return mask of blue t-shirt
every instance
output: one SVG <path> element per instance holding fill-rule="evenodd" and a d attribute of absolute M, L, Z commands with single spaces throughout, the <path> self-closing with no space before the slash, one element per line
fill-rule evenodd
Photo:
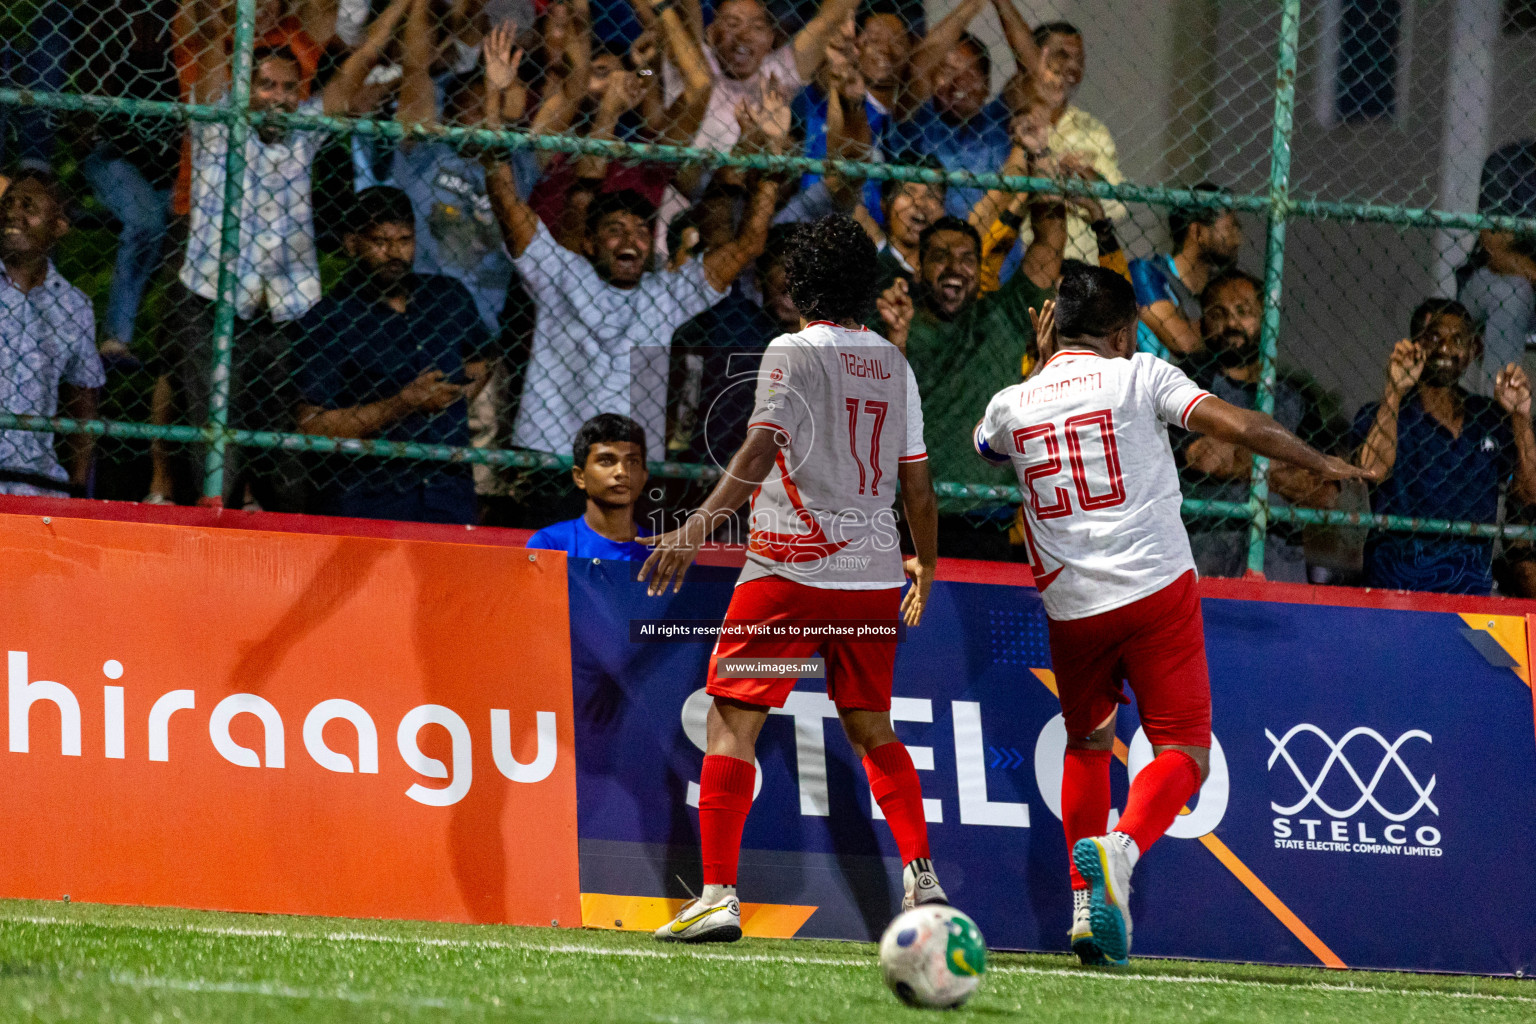
<path fill-rule="evenodd" d="M 997 173 L 1006 161 L 1012 146 L 1008 129 L 1010 110 L 1000 98 L 987 104 L 969 121 L 956 125 L 943 119 L 932 100 L 925 103 L 906 121 L 897 124 L 889 131 L 887 149 L 894 161 L 900 163 L 907 154 L 920 154 L 935 157 L 946 170 L 954 172 Z M 945 213 L 963 218 L 986 193 L 986 189 L 951 186 L 947 192 Z"/>
<path fill-rule="evenodd" d="M 1507 414 L 1489 397 L 1464 393 L 1465 409 L 1461 434 L 1456 437 L 1425 411 L 1416 392 L 1404 399 L 1399 409 L 1397 453 L 1391 476 L 1374 489 L 1372 510 L 1379 514 L 1488 523 L 1496 522 L 1500 487 L 1513 473 L 1516 451 Z M 1492 590 L 1492 540 L 1433 538 L 1399 533 L 1373 533 L 1365 550 L 1368 586 L 1449 593 L 1486 594 Z M 1380 403 L 1362 406 L 1353 426 L 1352 445 L 1364 444 Z"/>
<path fill-rule="evenodd" d="M 796 124 L 802 126 L 805 140 L 805 157 L 823 160 L 827 155 L 827 126 L 828 98 L 818 85 L 812 83 L 798 94 L 792 104 L 792 114 Z M 872 161 L 884 160 L 886 137 L 891 121 L 889 113 L 879 108 L 867 94 L 864 100 L 864 111 L 871 131 Z M 881 182 L 871 179 L 864 183 L 862 191 L 863 203 L 873 218 L 883 223 L 881 207 Z M 809 188 L 821 180 L 821 175 L 807 173 L 802 176 L 801 190 Z"/>
<path fill-rule="evenodd" d="M 527 549 L 564 550 L 571 558 L 591 558 L 611 560 L 645 561 L 652 549 L 636 542 L 617 542 L 602 536 L 592 529 L 582 516 L 571 520 L 555 523 L 536 532 L 526 543 Z"/>
<path fill-rule="evenodd" d="M 514 271 L 488 197 L 483 167 L 477 160 L 459 153 L 446 143 L 420 142 L 396 149 L 393 173 L 394 183 L 410 197 L 415 215 L 416 245 L 415 272 L 425 275 L 442 275 L 456 279 L 469 290 L 483 323 L 490 331 L 497 331 Z M 523 168 L 516 163 L 518 181 L 528 180 Z M 520 197 L 527 198 L 520 187 Z"/>
<path fill-rule="evenodd" d="M 1144 309 L 1156 302 L 1165 301 L 1173 303 L 1186 318 L 1198 319 L 1201 314 L 1198 301 L 1181 280 L 1172 257 L 1165 254 L 1157 254 L 1150 258 L 1130 260 L 1128 268 L 1138 307 Z M 1137 329 L 1138 350 L 1171 362 L 1172 353 L 1145 323 L 1138 322 Z"/>

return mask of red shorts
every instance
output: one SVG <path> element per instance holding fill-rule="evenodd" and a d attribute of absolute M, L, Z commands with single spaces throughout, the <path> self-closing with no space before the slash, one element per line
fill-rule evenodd
<path fill-rule="evenodd" d="M 838 708 L 890 711 L 896 646 L 896 640 L 854 641 L 836 639 L 720 638 L 711 656 L 706 689 L 710 695 L 770 707 L 782 707 L 796 683 L 794 677 L 718 678 L 716 665 L 719 658 L 808 658 L 819 652 L 826 665 L 826 692 Z M 769 575 L 736 586 L 724 621 L 751 623 L 779 620 L 851 620 L 894 623 L 899 613 L 901 589 L 839 590 L 816 588 Z"/>
<path fill-rule="evenodd" d="M 1174 745 L 1209 748 L 1211 743 L 1211 705 L 1201 609 L 1193 570 L 1156 592 L 1118 609 L 1080 619 L 1049 622 L 1050 651 L 1060 701 L 1069 737 L 1088 737 L 1126 699 L 1120 681 L 1126 680 L 1135 696 L 1144 734 L 1154 746 Z"/>

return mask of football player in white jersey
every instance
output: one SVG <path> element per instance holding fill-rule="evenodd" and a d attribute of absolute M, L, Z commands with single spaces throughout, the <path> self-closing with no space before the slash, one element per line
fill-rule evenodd
<path fill-rule="evenodd" d="M 1074 899 L 1071 944 L 1084 963 L 1126 963 L 1133 929 L 1127 903 L 1133 867 L 1198 791 L 1208 772 L 1211 725 L 1210 693 L 1194 561 L 1180 513 L 1181 492 L 1167 427 L 1189 429 L 1295 466 L 1325 481 L 1367 477 L 1365 472 L 1308 446 L 1266 414 L 1234 407 L 1202 390 L 1175 366 L 1137 350 L 1135 294 L 1128 281 L 1108 269 L 1067 261 L 1054 304 L 1047 303 L 1036 324 L 1044 365 L 1029 378 L 994 395 L 973 435 L 977 451 L 991 462 L 1013 464 L 1020 479 L 1033 572 L 1048 618 L 1051 657 L 1068 738 L 1062 784 L 1062 813 Z M 1105 836 L 1110 808 L 1110 763 L 1123 680 L 1129 683 L 1155 759 L 1136 776 L 1116 828 Z"/>
<path fill-rule="evenodd" d="M 930 861 L 921 785 L 911 758 L 891 727 L 890 714 L 898 616 L 916 627 L 930 591 L 937 559 L 937 506 L 928 468 L 917 384 L 901 350 L 861 325 L 875 305 L 878 264 L 874 246 L 854 219 L 835 214 L 801 230 L 785 263 L 789 293 L 804 320 L 802 331 L 776 338 L 764 352 L 747 439 L 706 501 L 674 532 L 640 540 L 656 548 L 639 573 L 654 595 L 681 585 L 684 572 L 715 525 L 751 498 L 748 555 L 710 662 L 706 691 L 714 697 L 707 721 L 707 749 L 700 781 L 699 813 L 704 892 L 654 934 L 665 941 L 733 941 L 742 935 L 736 883 L 742 833 L 755 790 L 754 744 L 771 707 L 783 707 L 796 675 L 737 676 L 725 659 L 804 659 L 820 653 L 825 663 L 827 692 L 869 779 L 871 791 L 891 828 L 903 861 L 904 906 L 946 901 Z M 749 635 L 741 627 L 769 623 L 840 621 L 889 628 L 889 638 L 848 640 L 824 635 L 797 639 Z M 893 505 L 898 481 L 916 556 L 903 562 Z M 915 584 L 902 599 L 904 572 Z"/>

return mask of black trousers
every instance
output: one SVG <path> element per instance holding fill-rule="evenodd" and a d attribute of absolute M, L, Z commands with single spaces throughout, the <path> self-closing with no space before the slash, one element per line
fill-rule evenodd
<path fill-rule="evenodd" d="M 290 432 L 296 430 L 297 393 L 292 380 L 290 327 L 263 316 L 250 320 L 235 318 L 227 426 L 239 430 Z M 206 426 L 211 404 L 215 302 L 198 295 L 177 281 L 167 291 L 171 306 L 156 368 L 160 375 L 169 378 L 179 400 L 182 424 Z M 228 445 L 224 462 L 223 500 L 227 507 L 240 507 L 248 490 L 266 510 L 304 512 L 305 498 L 311 489 L 305 457 L 296 452 Z M 181 453 L 182 469 L 198 494 L 202 493 L 208 445 L 199 442 L 185 446 Z"/>

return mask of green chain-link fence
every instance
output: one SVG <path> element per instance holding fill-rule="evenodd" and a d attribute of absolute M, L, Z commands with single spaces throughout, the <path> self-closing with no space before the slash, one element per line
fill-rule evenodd
<path fill-rule="evenodd" d="M 793 223 L 832 209 L 854 210 L 883 247 L 891 277 L 910 280 L 911 327 L 871 314 L 874 328 L 904 338 L 921 386 L 950 553 L 1008 556 L 1019 487 L 966 455 L 969 429 L 990 396 L 1029 368 L 1034 351 L 1025 308 L 1047 298 L 1063 256 L 1099 261 L 1132 277 L 1143 309 L 1142 343 L 1229 399 L 1271 411 L 1322 448 L 1391 468 L 1375 489 L 1327 488 L 1220 444 L 1177 438 L 1188 520 L 1202 571 L 1449 589 L 1484 588 L 1496 553 L 1505 591 L 1522 594 L 1536 473 L 1526 390 L 1499 372 L 1523 361 L 1536 318 L 1536 148 L 1523 142 L 1536 17 L 1522 0 L 1153 3 L 867 0 L 548 0 L 23 0 L 0 13 L 0 166 L 16 179 L 1 204 L 8 291 L 0 292 L 0 491 L 93 493 L 100 496 L 539 525 L 574 514 L 570 446 L 575 427 L 596 412 L 626 413 L 647 429 L 651 513 L 686 508 L 712 483 L 746 424 L 730 385 L 796 314 L 785 306 L 779 258 Z M 945 212 L 976 229 L 976 258 L 947 268 L 918 239 Z M 60 237 L 45 213 L 55 197 L 75 223 Z M 28 281 L 39 251 L 51 251 L 59 274 Z M 1417 347 L 1402 349 L 1396 389 L 1387 361 L 1411 326 Z M 1463 303 L 1433 306 L 1410 326 L 1410 313 L 1432 295 Z"/>

